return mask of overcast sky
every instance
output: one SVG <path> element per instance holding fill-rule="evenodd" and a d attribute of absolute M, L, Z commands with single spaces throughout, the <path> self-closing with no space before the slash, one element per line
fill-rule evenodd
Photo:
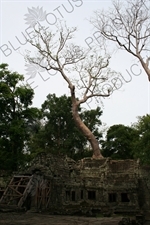
<path fill-rule="evenodd" d="M 23 54 L 31 49 L 30 45 L 26 44 L 23 35 L 31 32 L 31 30 L 26 22 L 29 22 L 29 13 L 31 16 L 31 10 L 42 8 L 43 12 L 47 15 L 47 21 L 42 21 L 47 23 L 47 25 L 54 29 L 54 25 L 58 19 L 66 21 L 67 26 L 77 26 L 78 30 L 74 42 L 84 47 L 88 47 L 87 43 L 88 43 L 92 40 L 96 42 L 92 25 L 87 21 L 92 17 L 94 10 L 111 7 L 111 1 L 106 1 L 99 0 L 95 1 L 83 0 L 85 1 L 75 0 L 67 0 L 63 1 L 59 0 L 51 1 L 42 1 L 10 0 L 12 1 L 0 0 L 0 17 L 1 15 L 0 24 L 0 44 L 1 48 L 0 53 L 0 63 L 8 63 L 10 70 L 19 72 L 24 75 L 26 82 L 30 83 L 32 88 L 35 88 L 34 106 L 40 107 L 49 93 L 54 93 L 58 96 L 65 94 L 69 95 L 69 91 L 66 83 L 61 79 L 60 75 L 50 76 L 47 72 L 42 73 L 42 77 L 35 73 L 35 77 L 29 80 L 27 79 L 30 77 L 27 73 Z M 97 103 L 103 110 L 102 122 L 106 123 L 109 126 L 116 124 L 130 125 L 136 121 L 136 117 L 145 115 L 150 113 L 150 84 L 145 73 L 137 60 L 126 53 L 122 51 L 118 51 L 112 55 L 111 63 L 110 64 L 111 68 L 122 74 L 123 85 L 120 89 L 115 91 L 111 97 L 103 100 L 103 105 Z M 91 109 L 96 106 L 94 100 L 89 104 Z M 84 106 L 88 108 L 88 104 Z"/>

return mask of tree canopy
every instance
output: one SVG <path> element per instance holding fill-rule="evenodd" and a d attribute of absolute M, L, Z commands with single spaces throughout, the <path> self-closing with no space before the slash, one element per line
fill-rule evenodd
<path fill-rule="evenodd" d="M 138 136 L 137 132 L 134 128 L 120 124 L 118 125 L 114 125 L 109 128 L 106 135 L 106 139 L 102 141 L 102 151 L 104 156 L 106 157 L 110 157 L 113 159 L 133 159 L 134 155 L 134 142 L 137 141 Z"/>
<path fill-rule="evenodd" d="M 23 75 L 21 75 L 16 72 L 12 72 L 8 70 L 8 64 L 1 64 L 0 67 L 0 169 L 17 170 L 24 161 L 25 154 L 26 150 L 25 146 L 30 136 L 30 129 L 33 125 L 36 119 L 39 115 L 39 112 L 37 108 L 31 108 L 32 101 L 34 94 L 33 90 L 30 87 L 22 85 L 22 81 L 24 80 Z"/>
<path fill-rule="evenodd" d="M 59 154 L 63 153 L 72 158 L 76 159 L 82 158 L 87 155 L 91 155 L 92 151 L 87 150 L 88 147 L 87 140 L 80 130 L 77 129 L 75 122 L 73 118 L 71 110 L 72 110 L 72 106 L 71 97 L 68 97 L 65 95 L 58 97 L 54 94 L 49 94 L 46 99 L 41 108 L 42 114 L 42 118 L 41 116 L 42 121 L 40 129 L 33 136 L 30 145 L 31 152 L 33 155 L 41 151 L 50 152 L 55 154 Z M 101 135 L 100 129 L 101 123 L 100 117 L 102 114 L 102 112 L 98 106 L 96 109 L 90 110 L 84 110 L 84 111 L 79 108 L 79 113 L 81 117 L 84 122 L 91 130 L 99 142 Z"/>
<path fill-rule="evenodd" d="M 107 131 L 106 137 L 102 140 L 101 139 L 102 148 L 102 152 L 105 157 L 110 157 L 113 159 L 140 159 L 140 162 L 144 164 L 150 164 L 150 115 L 148 114 L 137 118 L 139 119 L 134 123 L 130 126 L 126 126 L 122 124 L 114 125 L 110 127 Z"/>
<path fill-rule="evenodd" d="M 150 115 L 148 114 L 140 117 L 139 116 L 137 122 L 133 124 L 133 127 L 137 130 L 138 134 L 138 138 L 135 143 L 134 151 L 134 155 L 135 157 L 140 159 L 140 161 L 144 164 L 150 164 Z"/>

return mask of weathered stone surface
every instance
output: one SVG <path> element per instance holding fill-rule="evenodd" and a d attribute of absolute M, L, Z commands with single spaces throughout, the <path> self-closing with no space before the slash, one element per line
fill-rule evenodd
<path fill-rule="evenodd" d="M 30 208 L 34 208 L 38 211 L 44 211 L 46 210 L 52 214 L 62 214 L 96 216 L 100 214 L 104 216 L 110 216 L 116 213 L 136 214 L 142 210 L 150 209 L 150 168 L 140 166 L 139 162 L 135 160 L 111 160 L 110 158 L 98 159 L 85 158 L 77 162 L 67 157 L 60 156 L 56 156 L 49 154 L 40 154 L 32 161 L 27 170 L 20 173 L 27 174 L 34 174 L 35 182 L 34 187 L 31 192 L 32 199 Z"/>

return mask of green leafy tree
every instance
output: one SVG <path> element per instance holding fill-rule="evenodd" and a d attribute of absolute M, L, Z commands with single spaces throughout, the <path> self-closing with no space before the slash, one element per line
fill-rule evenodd
<path fill-rule="evenodd" d="M 67 155 L 75 159 L 82 158 L 88 155 L 92 156 L 92 151 L 88 151 L 87 139 L 83 134 L 77 127 L 73 118 L 72 111 L 71 113 L 72 107 L 71 97 L 68 97 L 65 95 L 58 97 L 54 94 L 48 94 L 46 101 L 42 105 L 42 121 L 45 121 L 41 125 L 41 127 L 37 133 L 33 136 L 32 141 L 30 146 L 32 154 L 34 155 L 41 151 L 51 152 L 57 154 L 62 153 Z M 101 135 L 99 128 L 101 124 L 99 117 L 101 116 L 102 112 L 99 107 L 94 110 L 89 110 L 81 111 L 81 107 L 79 110 L 80 115 L 85 124 L 88 125 L 99 142 Z"/>
<path fill-rule="evenodd" d="M 39 115 L 39 110 L 36 108 L 31 108 L 32 101 L 34 94 L 33 90 L 30 87 L 22 85 L 22 81 L 24 80 L 23 76 L 16 72 L 12 72 L 8 70 L 8 64 L 1 64 L 0 67 L 0 169 L 13 170 L 17 170 L 21 164 L 22 165 L 25 160 L 25 152 L 27 151 L 26 144 L 29 139 L 32 128 L 34 123 L 35 123 L 36 119 Z"/>
<path fill-rule="evenodd" d="M 137 130 L 138 134 L 138 138 L 135 143 L 134 148 L 134 154 L 135 158 L 139 158 L 142 163 L 145 164 L 150 164 L 150 116 L 148 113 L 147 115 L 140 117 L 138 117 L 138 121 L 134 124 L 133 123 L 133 127 Z"/>
<path fill-rule="evenodd" d="M 103 151 L 102 151 L 104 156 L 106 157 L 110 157 L 113 159 L 132 159 L 134 154 L 133 149 L 134 151 L 134 144 L 136 140 L 137 142 L 138 136 L 137 132 L 134 128 L 127 126 L 125 126 L 121 124 L 117 125 L 114 125 L 109 128 L 107 132 L 106 139 L 107 140 L 102 141 L 102 147 Z"/>

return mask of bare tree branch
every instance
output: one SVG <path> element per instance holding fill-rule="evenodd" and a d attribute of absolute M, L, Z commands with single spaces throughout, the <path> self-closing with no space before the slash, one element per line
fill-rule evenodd
<path fill-rule="evenodd" d="M 141 0 L 129 1 L 129 0 L 123 3 L 120 1 L 113 1 L 113 8 L 108 11 L 99 11 L 95 12 L 95 17 L 91 19 L 91 23 L 101 32 L 103 39 L 111 41 L 116 42 L 121 49 L 123 49 L 131 54 L 139 60 L 148 77 L 150 82 L 150 70 L 149 65 L 146 60 L 149 59 L 150 55 L 150 6 L 148 0 Z"/>

